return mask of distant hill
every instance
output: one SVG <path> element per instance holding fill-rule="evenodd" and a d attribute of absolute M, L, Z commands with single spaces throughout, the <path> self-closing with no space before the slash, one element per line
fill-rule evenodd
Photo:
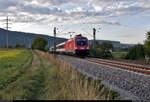
<path fill-rule="evenodd" d="M 49 47 L 53 46 L 53 37 L 51 36 L 39 34 L 28 33 L 22 32 L 12 31 L 8 31 L 0 28 L 0 48 L 4 47 L 6 44 L 6 34 L 8 34 L 8 42 L 9 46 L 12 46 L 13 47 L 17 44 L 24 44 L 29 48 L 31 47 L 32 41 L 34 38 L 39 37 L 43 37 L 47 39 L 48 41 L 48 43 Z M 68 39 L 62 38 L 58 38 L 57 36 L 56 42 L 57 40 L 57 44 L 58 44 L 67 40 Z"/>
<path fill-rule="evenodd" d="M 43 37 L 47 39 L 48 41 L 48 46 L 51 47 L 53 46 L 53 37 L 51 36 L 39 34 L 28 33 L 22 32 L 12 31 L 8 31 L 0 28 L 0 48 L 4 47 L 6 44 L 6 34 L 8 34 L 8 42 L 9 46 L 15 47 L 14 46 L 17 44 L 24 44 L 29 48 L 31 47 L 32 41 L 34 38 L 39 37 Z M 123 44 L 118 41 L 102 40 L 96 40 L 100 43 L 102 43 L 104 41 L 108 41 L 112 43 L 116 49 L 127 49 L 133 46 L 133 44 Z M 58 38 L 58 36 L 56 40 L 57 44 L 58 44 L 67 40 L 68 39 L 62 38 Z M 91 44 L 93 41 L 94 40 L 90 40 L 89 43 Z"/>
<path fill-rule="evenodd" d="M 95 40 L 100 43 L 100 44 L 105 41 L 110 42 L 114 45 L 117 45 L 120 44 L 118 45 L 122 44 L 118 41 L 114 41 L 106 40 Z M 91 44 L 93 41 L 94 40 L 90 40 L 89 43 Z"/>
<path fill-rule="evenodd" d="M 135 45 L 136 44 L 125 44 L 118 42 L 120 41 L 116 41 L 104 40 L 95 40 L 100 43 L 98 44 L 100 44 L 105 41 L 110 42 L 112 43 L 114 47 L 114 51 L 116 51 L 127 50 Z M 89 43 L 92 44 L 93 40 L 90 40 Z"/>

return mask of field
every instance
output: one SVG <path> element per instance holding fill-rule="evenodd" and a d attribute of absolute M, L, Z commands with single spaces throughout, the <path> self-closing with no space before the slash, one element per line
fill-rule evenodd
<path fill-rule="evenodd" d="M 14 57 L 24 51 L 14 50 L 12 51 L 0 51 L 0 59 L 3 58 L 10 57 L 8 58 L 13 57 Z"/>
<path fill-rule="evenodd" d="M 0 51 L 0 71 L 1 69 L 0 74 L 0 89 L 5 88 L 5 86 L 6 86 L 10 83 L 16 80 L 17 80 L 18 77 L 22 75 L 22 74 L 26 69 L 27 66 L 28 68 L 27 64 L 31 62 L 28 61 L 31 61 L 32 56 L 31 52 L 22 50 L 13 50 L 11 51 Z"/>
<path fill-rule="evenodd" d="M 113 58 L 116 59 L 120 59 L 125 58 L 125 54 L 126 56 L 127 52 L 112 52 Z"/>
<path fill-rule="evenodd" d="M 31 100 L 62 100 L 66 100 L 70 99 L 75 100 L 101 100 L 107 99 L 105 100 L 114 99 L 120 99 L 119 95 L 118 93 L 111 90 L 100 83 L 100 81 L 94 80 L 83 75 L 64 62 L 60 62 L 58 59 L 47 53 L 46 53 L 39 51 L 17 50 L 10 50 L 8 51 L 0 51 L 2 57 L 0 59 L 0 71 L 1 69 L 0 76 L 0 99 L 5 100 L 14 100 L 18 99 Z"/>

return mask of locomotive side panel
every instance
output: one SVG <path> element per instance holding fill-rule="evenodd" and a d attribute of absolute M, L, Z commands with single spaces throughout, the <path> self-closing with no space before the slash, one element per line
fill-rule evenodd
<path fill-rule="evenodd" d="M 67 41 L 65 45 L 65 49 L 67 53 L 74 54 L 75 47 L 74 43 L 75 45 L 74 40 L 75 39 L 70 39 L 72 40 Z"/>

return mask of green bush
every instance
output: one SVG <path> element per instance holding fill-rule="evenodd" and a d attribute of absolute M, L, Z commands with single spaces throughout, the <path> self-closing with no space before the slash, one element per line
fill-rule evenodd
<path fill-rule="evenodd" d="M 103 58 L 113 58 L 112 53 L 110 51 L 113 47 L 113 45 L 109 43 L 105 42 L 101 44 L 100 45 L 97 41 L 96 44 L 96 53 L 95 51 L 96 57 Z M 90 56 L 93 56 L 94 49 L 93 48 L 93 44 L 91 44 L 90 47 Z"/>
<path fill-rule="evenodd" d="M 15 48 L 27 48 L 25 44 L 16 44 Z"/>
<path fill-rule="evenodd" d="M 5 45 L 1 48 L 7 48 L 7 45 Z M 8 48 L 14 48 L 10 45 L 8 45 Z"/>
<path fill-rule="evenodd" d="M 133 46 L 135 47 L 130 48 L 126 56 L 126 59 L 136 60 L 140 59 L 144 59 L 145 57 L 145 47 L 143 45 L 139 44 L 137 45 Z"/>
<path fill-rule="evenodd" d="M 103 41 L 100 45 L 100 48 L 106 51 L 113 50 L 113 44 L 111 42 L 107 41 Z"/>
<path fill-rule="evenodd" d="M 49 51 L 49 47 L 47 45 L 44 50 L 45 50 L 45 52 Z"/>
<path fill-rule="evenodd" d="M 144 43 L 144 44 L 146 48 L 146 50 L 145 50 L 147 55 L 150 57 L 150 31 L 146 33 L 147 38 Z"/>

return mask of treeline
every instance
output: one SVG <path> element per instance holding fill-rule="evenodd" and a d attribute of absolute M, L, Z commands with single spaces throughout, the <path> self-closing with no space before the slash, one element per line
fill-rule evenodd
<path fill-rule="evenodd" d="M 146 41 L 145 39 L 144 44 L 138 44 L 130 48 L 127 52 L 127 54 L 124 54 L 119 58 L 123 59 L 138 60 L 149 60 L 150 56 L 150 31 L 146 33 Z M 94 52 L 94 48 L 92 43 L 90 46 L 90 56 L 94 56 L 94 54 L 95 52 L 95 56 L 101 58 L 107 58 L 111 59 L 110 58 L 112 59 L 113 57 L 112 52 L 114 49 L 113 44 L 110 42 L 102 42 L 100 45 L 97 41 L 96 43 L 96 51 Z"/>
<path fill-rule="evenodd" d="M 135 45 L 134 47 L 130 48 L 125 58 L 125 59 L 138 60 L 142 60 L 146 59 L 149 60 L 150 54 L 150 31 L 146 33 L 146 40 L 144 41 L 144 45 L 140 44 Z"/>
<path fill-rule="evenodd" d="M 8 48 L 27 48 L 25 44 L 17 44 L 14 46 L 10 46 L 9 44 Z M 6 45 L 2 48 L 7 48 L 7 45 Z"/>

